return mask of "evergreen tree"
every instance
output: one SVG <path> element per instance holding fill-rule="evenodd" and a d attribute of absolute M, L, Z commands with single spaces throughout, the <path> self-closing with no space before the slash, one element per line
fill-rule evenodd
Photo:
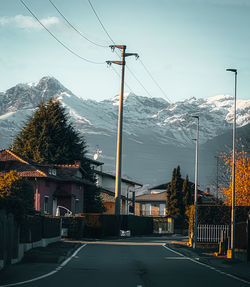
<path fill-rule="evenodd" d="M 173 216 L 176 220 L 178 223 L 180 220 L 182 215 L 181 211 L 182 201 L 182 181 L 180 172 L 180 168 L 179 166 L 173 170 L 172 179 L 167 189 L 167 199 L 166 206 L 168 215 L 169 215 Z"/>
<path fill-rule="evenodd" d="M 183 204 L 185 208 L 186 211 L 186 207 L 192 204 L 192 196 L 191 189 L 189 181 L 188 174 L 183 182 L 182 190 Z"/>
<path fill-rule="evenodd" d="M 192 197 L 191 190 L 189 182 L 189 179 L 187 175 L 184 181 L 183 180 L 182 193 L 182 215 L 183 219 L 187 219 L 186 213 L 190 205 L 192 205 Z"/>
<path fill-rule="evenodd" d="M 41 103 L 37 108 L 33 116 L 29 118 L 27 123 L 17 136 L 12 145 L 11 149 L 24 157 L 39 163 L 52 164 L 73 164 L 76 160 L 80 160 L 85 173 L 85 178 L 95 184 L 95 176 L 89 162 L 86 158 L 86 144 L 84 138 L 75 129 L 70 122 L 65 110 L 57 99 L 52 99 L 46 103 Z M 94 212 L 103 211 L 103 206 L 100 197 L 100 193 L 98 188 L 88 187 L 86 193 L 91 192 L 91 196 L 86 196 L 86 206 L 94 206 Z"/>
<path fill-rule="evenodd" d="M 14 141 L 12 147 L 13 151 L 18 153 L 29 159 L 39 163 L 71 164 L 76 160 L 81 160 L 84 158 L 86 151 L 86 145 L 84 140 L 68 120 L 65 110 L 57 100 L 51 99 L 47 104 L 41 103 L 38 107 L 33 116 L 29 120 L 25 127 L 23 128 Z"/>
<path fill-rule="evenodd" d="M 180 227 L 183 227 L 186 219 L 186 212 L 191 204 L 192 204 L 192 198 L 191 185 L 190 185 L 188 176 L 187 175 L 184 181 L 181 177 L 180 168 L 179 166 L 173 170 L 172 179 L 168 186 L 167 191 L 167 199 L 166 204 L 167 214 L 173 216 L 175 219 L 176 224 Z"/>

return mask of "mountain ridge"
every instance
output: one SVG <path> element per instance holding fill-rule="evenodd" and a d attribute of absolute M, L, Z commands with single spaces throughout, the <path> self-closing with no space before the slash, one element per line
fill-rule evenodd
<path fill-rule="evenodd" d="M 182 163 L 185 172 L 193 163 L 192 159 L 189 164 L 183 163 L 185 159 L 184 149 L 187 153 L 193 150 L 194 143 L 192 139 L 196 138 L 196 122 L 191 115 L 200 115 L 200 144 L 204 144 L 210 140 L 227 132 L 232 129 L 233 109 L 233 97 L 228 95 L 220 95 L 205 99 L 192 98 L 171 104 L 161 98 L 150 98 L 136 95 L 132 93 L 124 93 L 124 100 L 124 158 L 125 172 L 132 171 L 131 164 L 127 164 L 128 160 L 132 164 L 135 150 L 139 160 L 143 156 L 141 160 L 145 164 L 154 160 L 157 167 L 157 159 L 161 161 L 162 153 L 166 153 L 166 162 L 170 157 L 173 164 Z M 26 119 L 31 116 L 38 104 L 42 101 L 46 102 L 51 98 L 57 97 L 69 114 L 71 120 L 80 133 L 84 135 L 89 145 L 89 156 L 94 155 L 97 144 L 103 150 L 102 159 L 110 172 L 114 170 L 118 110 L 119 96 L 101 101 L 80 98 L 74 94 L 53 77 L 44 77 L 37 83 L 19 84 L 0 94 L 0 134 L 1 138 L 0 145 L 2 149 L 8 147 L 22 127 Z M 237 100 L 237 123 L 240 128 L 250 123 L 250 100 Z M 169 147 L 167 153 L 165 150 L 165 146 Z M 131 177 L 137 177 L 132 174 L 127 174 Z M 138 169 L 142 167 L 135 164 Z M 173 154 L 167 154 L 171 150 Z M 176 158 L 173 157 L 176 150 Z M 162 177 L 165 170 L 162 169 Z M 151 159 L 147 162 L 147 157 Z"/>

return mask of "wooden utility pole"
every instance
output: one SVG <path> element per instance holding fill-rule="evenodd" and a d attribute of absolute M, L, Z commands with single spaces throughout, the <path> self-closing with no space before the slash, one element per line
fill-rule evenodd
<path fill-rule="evenodd" d="M 120 200 L 121 202 L 121 181 L 122 159 L 122 143 L 123 121 L 123 103 L 124 87 L 125 65 L 126 65 L 125 61 L 125 57 L 130 56 L 134 56 L 138 58 L 138 54 L 134 53 L 125 53 L 126 49 L 126 45 L 110 45 L 111 49 L 113 50 L 116 48 L 121 49 L 121 61 L 107 61 L 107 64 L 111 65 L 112 63 L 117 64 L 122 66 L 121 73 L 121 85 L 120 92 L 119 109 L 118 122 L 117 143 L 116 165 L 116 173 L 115 194 L 115 213 L 116 215 L 120 215 L 121 211 Z"/>

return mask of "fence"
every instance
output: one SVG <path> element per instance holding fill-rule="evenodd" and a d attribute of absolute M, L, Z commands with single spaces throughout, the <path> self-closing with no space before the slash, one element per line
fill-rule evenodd
<path fill-rule="evenodd" d="M 219 243 L 219 242 L 221 238 L 221 233 L 224 232 L 225 232 L 226 237 L 229 237 L 229 225 L 198 225 L 197 236 L 197 240 L 198 242 L 211 243 Z"/>
<path fill-rule="evenodd" d="M 0 269 L 6 265 L 19 262 L 23 258 L 24 252 L 32 248 L 40 246 L 46 246 L 50 243 L 60 240 L 61 236 L 61 223 L 60 218 L 53 218 L 42 216 L 27 216 L 22 220 L 21 224 L 16 222 L 13 214 L 7 213 L 4 209 L 0 209 Z"/>

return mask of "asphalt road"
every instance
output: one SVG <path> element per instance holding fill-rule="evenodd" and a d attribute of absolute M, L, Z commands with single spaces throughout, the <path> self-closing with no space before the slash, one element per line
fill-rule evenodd
<path fill-rule="evenodd" d="M 229 287 L 248 286 L 248 284 L 226 275 L 210 268 L 194 260 L 181 255 L 177 252 L 173 251 L 167 247 L 163 247 L 162 243 L 152 242 L 154 243 L 146 242 L 142 243 L 138 242 L 129 242 L 125 241 L 107 242 L 93 242 L 82 245 L 81 249 L 77 252 L 53 272 L 45 275 L 42 279 L 25 283 L 18 286 L 29 287 L 79 287 L 140 287 L 157 287 L 168 286 L 172 287 L 185 286 L 193 286 L 208 287 L 224 286 Z"/>

